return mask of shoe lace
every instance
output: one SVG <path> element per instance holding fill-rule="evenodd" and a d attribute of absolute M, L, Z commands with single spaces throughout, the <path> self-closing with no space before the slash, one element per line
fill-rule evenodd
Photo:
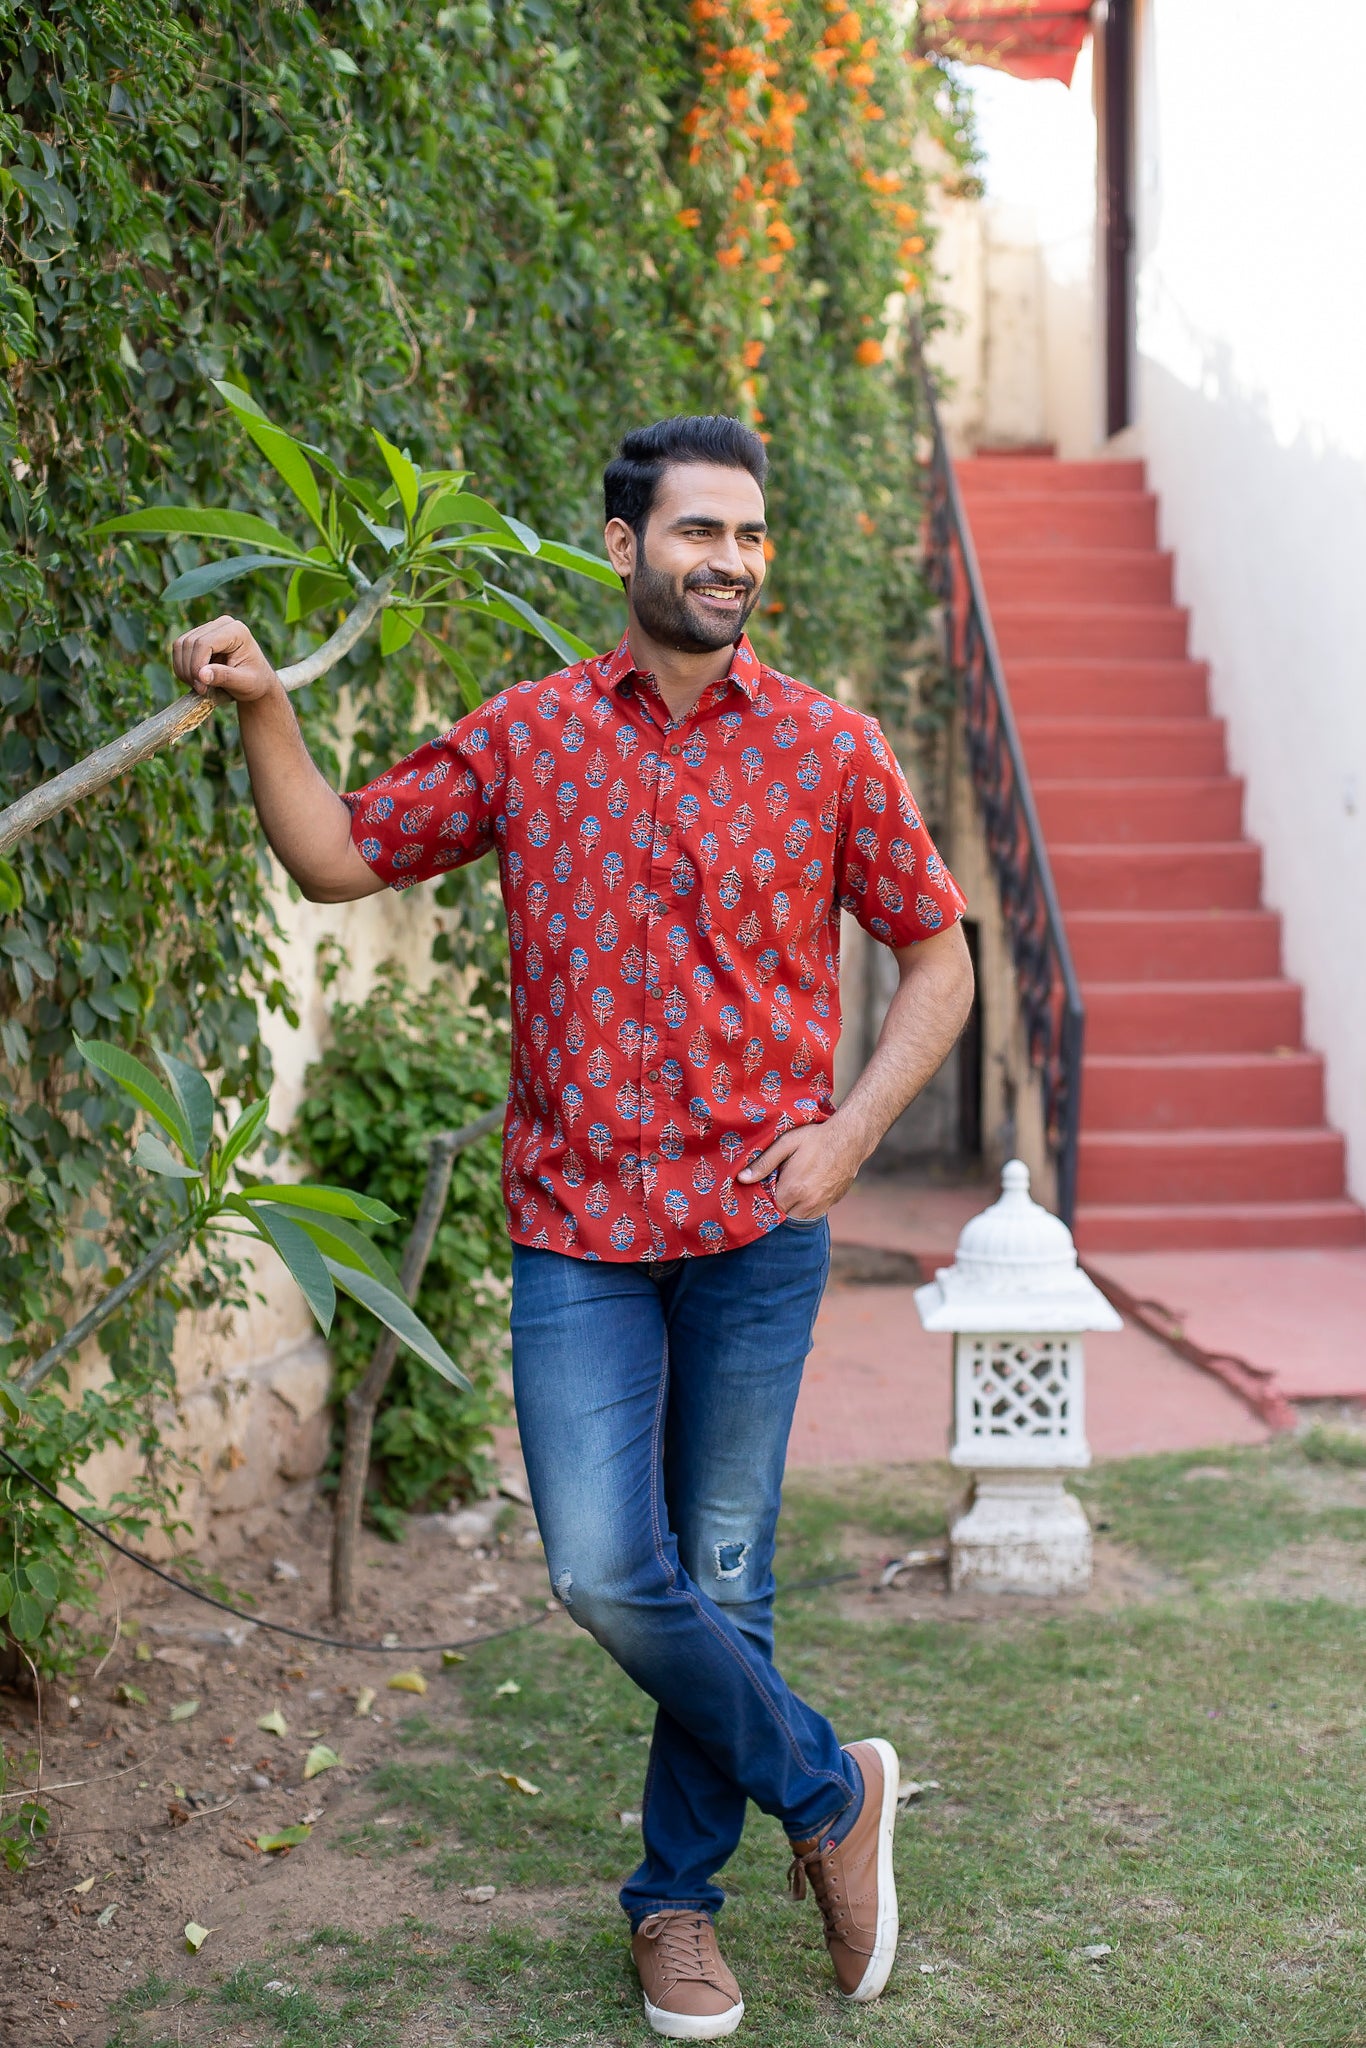
<path fill-rule="evenodd" d="M 676 1981 L 712 1982 L 708 1937 L 710 1923 L 706 1914 L 675 1912 L 654 1914 L 641 1923 L 638 1932 L 657 1944 L 662 1969 Z"/>
<path fill-rule="evenodd" d="M 803 1850 L 795 1848 L 788 1874 L 788 1881 L 793 1899 L 800 1901 L 806 1897 L 808 1882 L 821 1912 L 828 1938 L 842 1940 L 849 1926 L 849 1907 L 840 1882 L 841 1862 L 837 1850 L 823 1852 L 818 1846 Z"/>

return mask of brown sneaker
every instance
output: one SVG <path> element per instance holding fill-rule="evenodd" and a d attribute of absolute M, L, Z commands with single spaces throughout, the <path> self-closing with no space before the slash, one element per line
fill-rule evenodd
<path fill-rule="evenodd" d="M 734 2033 L 745 2010 L 737 1982 L 720 1955 L 713 1918 L 701 1911 L 676 1909 L 656 1912 L 645 1919 L 633 1933 L 631 1948 L 642 1986 L 647 2020 L 654 2032 L 673 2039 L 710 2040 Z"/>
<path fill-rule="evenodd" d="M 863 1806 L 851 1830 L 839 1844 L 820 1838 L 792 1842 L 791 1888 L 796 1899 L 804 1898 L 808 1879 L 825 1922 L 826 1940 L 841 1993 L 852 2001 L 866 2002 L 877 1998 L 887 1983 L 898 1944 L 898 1913 L 892 1861 L 892 1848 L 900 1768 L 895 1750 L 883 1739 L 873 1739 L 844 1746 L 859 1766 L 864 1785 Z"/>

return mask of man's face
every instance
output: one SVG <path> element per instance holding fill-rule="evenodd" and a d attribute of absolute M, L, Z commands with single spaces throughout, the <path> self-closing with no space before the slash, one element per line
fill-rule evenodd
<path fill-rule="evenodd" d="M 756 603 L 766 570 L 763 492 L 747 471 L 716 464 L 671 464 L 663 473 L 641 538 L 623 520 L 610 520 L 604 534 L 610 560 L 626 582 L 632 613 L 653 640 L 680 653 L 712 653 L 736 641 Z"/>

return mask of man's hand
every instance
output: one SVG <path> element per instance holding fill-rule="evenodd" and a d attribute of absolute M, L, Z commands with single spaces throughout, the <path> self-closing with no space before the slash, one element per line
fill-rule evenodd
<path fill-rule="evenodd" d="M 177 639 L 171 652 L 175 675 L 202 696 L 213 689 L 220 689 L 240 703 L 258 701 L 280 685 L 278 676 L 243 623 L 229 616 L 221 616 L 208 624 L 192 629 Z"/>
<path fill-rule="evenodd" d="M 784 1133 L 736 1178 L 747 1186 L 777 1174 L 769 1193 L 779 1209 L 798 1220 L 813 1220 L 826 1214 L 846 1193 L 862 1163 L 862 1154 L 832 1122 L 812 1125 Z"/>

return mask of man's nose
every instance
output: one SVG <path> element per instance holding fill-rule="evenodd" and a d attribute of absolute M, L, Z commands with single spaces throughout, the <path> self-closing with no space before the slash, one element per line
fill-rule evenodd
<path fill-rule="evenodd" d="M 749 574 L 740 552 L 737 539 L 733 534 L 718 537 L 709 553 L 708 568 L 715 573 L 736 579 L 749 580 Z"/>

